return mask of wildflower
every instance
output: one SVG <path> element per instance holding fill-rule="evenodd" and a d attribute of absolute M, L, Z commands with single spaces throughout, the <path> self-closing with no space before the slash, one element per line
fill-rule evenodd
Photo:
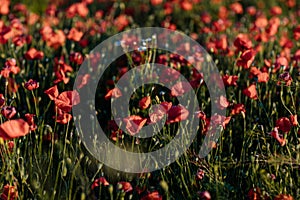
<path fill-rule="evenodd" d="M 273 73 L 277 72 L 282 66 L 283 68 L 283 70 L 287 70 L 288 68 L 288 61 L 286 57 L 282 56 L 281 56 L 277 58 L 275 62 L 275 68 L 273 69 Z"/>
<path fill-rule="evenodd" d="M 123 29 L 129 25 L 129 21 L 127 16 L 123 14 L 119 15 L 114 21 L 114 24 L 116 27 L 118 31 L 122 31 Z"/>
<path fill-rule="evenodd" d="M 209 192 L 208 191 L 204 191 L 202 192 L 198 192 L 198 196 L 199 196 L 201 200 L 211 200 L 211 196 Z"/>
<path fill-rule="evenodd" d="M 16 186 L 12 186 L 8 184 L 4 186 L 3 189 L 1 196 L 0 195 L 1 200 L 15 200 L 18 199 L 18 192 Z M 9 199 L 8 198 L 9 196 Z"/>
<path fill-rule="evenodd" d="M 89 12 L 89 10 L 84 2 L 80 2 L 82 3 L 75 3 L 70 6 L 66 11 L 66 14 L 67 18 L 72 18 L 76 15 L 80 15 L 79 16 L 84 18 L 85 17 L 86 17 Z"/>
<path fill-rule="evenodd" d="M 143 97 L 139 102 L 139 107 L 143 110 L 147 108 L 148 108 L 151 103 L 151 97 L 149 96 L 145 96 L 147 97 Z"/>
<path fill-rule="evenodd" d="M 291 195 L 285 194 L 280 194 L 276 196 L 275 196 L 274 200 L 294 200 L 294 199 Z"/>
<path fill-rule="evenodd" d="M 182 0 L 184 1 L 181 1 L 180 5 L 182 10 L 189 11 L 193 9 L 193 5 L 190 1 L 186 0 Z"/>
<path fill-rule="evenodd" d="M 297 126 L 298 124 L 297 115 L 291 115 L 290 118 L 290 120 L 293 126 Z"/>
<path fill-rule="evenodd" d="M 7 15 L 10 11 L 9 7 L 10 3 L 10 0 L 1 0 L 0 3 L 0 14 L 3 15 Z"/>
<path fill-rule="evenodd" d="M 70 40 L 72 40 L 78 42 L 80 41 L 83 35 L 83 32 L 80 31 L 75 28 L 72 28 L 69 32 L 68 36 L 66 37 Z"/>
<path fill-rule="evenodd" d="M 270 133 L 270 135 L 274 138 L 279 142 L 281 146 L 283 146 L 287 143 L 286 142 L 285 138 L 281 137 L 279 134 L 278 127 L 275 127 Z"/>
<path fill-rule="evenodd" d="M 109 182 L 104 178 L 106 177 L 101 177 L 95 180 L 94 181 L 91 187 L 91 188 L 93 191 L 95 187 L 99 187 L 101 185 L 108 186 L 109 184 Z"/>
<path fill-rule="evenodd" d="M 48 95 L 48 97 L 52 100 L 56 99 L 57 96 L 58 98 L 59 92 L 57 86 L 58 85 L 54 85 L 54 86 L 50 88 L 43 92 Z"/>
<path fill-rule="evenodd" d="M 16 120 L 11 120 L 7 121 L 0 125 L 0 137 L 4 139 L 5 140 L 19 137 L 27 135 L 30 131 L 30 127 L 28 123 L 22 119 L 14 119 Z"/>
<path fill-rule="evenodd" d="M 76 64 L 81 65 L 83 61 L 83 57 L 81 53 L 77 52 L 73 52 L 75 53 L 71 53 L 70 56 L 70 61 L 76 63 Z"/>
<path fill-rule="evenodd" d="M 37 128 L 37 126 L 34 121 L 35 114 L 26 113 L 25 116 L 26 121 L 30 127 L 30 130 L 33 131 Z"/>
<path fill-rule="evenodd" d="M 236 81 L 238 80 L 238 76 L 232 75 L 234 76 L 227 75 L 227 74 L 223 76 L 222 77 L 223 81 L 226 87 L 227 86 L 237 86 L 237 82 Z"/>
<path fill-rule="evenodd" d="M 255 55 L 256 54 L 254 50 L 250 49 L 249 50 L 245 50 L 237 61 L 237 66 L 241 66 L 245 69 L 249 69 L 253 61 L 254 61 Z"/>
<path fill-rule="evenodd" d="M 10 152 L 14 152 L 13 151 L 15 145 L 14 141 L 9 141 L 7 144 L 8 149 Z"/>
<path fill-rule="evenodd" d="M 233 110 L 232 108 L 231 113 L 232 115 L 236 115 L 242 113 L 242 112 L 245 113 L 246 111 L 244 104 L 236 104 L 233 106 Z"/>
<path fill-rule="evenodd" d="M 202 180 L 203 179 L 205 174 L 204 170 L 200 169 L 197 171 L 196 178 L 198 180 Z"/>
<path fill-rule="evenodd" d="M 234 3 L 233 2 L 230 6 L 230 9 L 236 14 L 242 14 L 243 12 L 243 8 L 241 4 L 237 2 Z"/>
<path fill-rule="evenodd" d="M 299 40 L 300 38 L 300 25 L 298 25 L 293 31 L 293 35 L 295 40 Z"/>
<path fill-rule="evenodd" d="M 83 75 L 79 75 L 77 78 L 77 80 L 76 85 L 78 89 L 82 88 L 84 86 L 88 83 L 90 79 L 90 75 L 89 74 L 85 74 Z"/>
<path fill-rule="evenodd" d="M 123 120 L 126 125 L 126 130 L 128 131 L 130 135 L 134 135 L 138 133 L 140 131 L 147 121 L 147 119 L 145 119 L 139 116 L 135 115 L 131 115 L 131 116 L 124 118 Z"/>
<path fill-rule="evenodd" d="M 15 107 L 11 106 L 3 106 L 1 110 L 1 114 L 6 118 L 9 119 L 13 118 L 16 114 L 17 112 Z"/>
<path fill-rule="evenodd" d="M 243 90 L 243 94 L 249 97 L 250 98 L 255 100 L 259 98 L 258 97 L 256 89 L 256 85 L 253 84 Z"/>
<path fill-rule="evenodd" d="M 282 10 L 281 7 L 277 6 L 274 6 L 270 9 L 270 13 L 273 15 L 278 15 L 282 14 Z"/>
<path fill-rule="evenodd" d="M 247 195 L 249 200 L 257 200 L 261 199 L 261 189 L 258 187 L 254 187 L 256 188 L 252 188 L 249 190 Z"/>
<path fill-rule="evenodd" d="M 5 67 L 1 70 L 0 74 L 5 78 L 9 78 L 10 73 L 17 74 L 20 72 L 20 68 L 15 64 L 17 64 L 15 59 L 14 58 L 11 58 L 7 59 L 4 65 Z"/>
<path fill-rule="evenodd" d="M 121 95 L 122 97 L 122 94 L 120 90 L 121 89 L 116 88 L 112 88 L 114 89 L 109 90 L 105 96 L 105 98 L 104 96 L 105 100 L 107 100 L 111 98 L 111 97 L 116 98 L 120 97 Z"/>
<path fill-rule="evenodd" d="M 248 36 L 249 35 L 243 34 L 239 34 L 235 40 L 234 42 L 234 46 L 240 51 L 250 49 L 252 48 L 252 43 Z"/>
<path fill-rule="evenodd" d="M 162 195 L 160 195 L 158 191 L 154 191 L 152 192 L 147 194 L 140 199 L 143 200 L 162 200 L 163 199 Z"/>
<path fill-rule="evenodd" d="M 41 51 L 39 51 L 34 48 L 30 48 L 25 54 L 26 55 L 24 55 L 27 60 L 39 60 L 43 58 L 44 57 L 44 53 Z"/>
<path fill-rule="evenodd" d="M 288 133 L 290 130 L 292 125 L 290 121 L 287 117 L 281 117 L 283 118 L 279 118 L 276 122 L 276 128 L 277 126 L 279 130 L 285 133 Z"/>
<path fill-rule="evenodd" d="M 79 104 L 80 100 L 80 97 L 78 92 L 74 90 L 75 91 L 65 91 L 60 94 L 59 95 L 55 100 L 54 98 L 55 105 L 60 109 L 65 112 L 70 112 L 72 107 L 73 106 Z"/>
<path fill-rule="evenodd" d="M 120 185 L 120 189 L 125 192 L 127 193 L 128 192 L 132 191 L 133 189 L 130 183 L 128 182 L 120 181 L 122 182 L 118 182 L 118 185 Z"/>
<path fill-rule="evenodd" d="M 56 109 L 57 111 L 57 115 L 52 118 L 55 118 L 56 122 L 62 124 L 66 124 L 72 119 L 72 115 L 58 108 Z"/>
<path fill-rule="evenodd" d="M 191 87 L 189 83 L 185 81 L 181 81 L 179 82 L 178 82 L 174 85 L 172 86 L 171 91 L 171 95 L 176 97 L 177 96 L 181 96 L 191 90 Z"/>
<path fill-rule="evenodd" d="M 279 75 L 279 82 L 278 80 L 277 85 L 281 85 L 281 83 L 285 83 L 286 86 L 290 86 L 293 80 L 290 74 L 288 73 L 290 72 L 285 72 Z"/>
<path fill-rule="evenodd" d="M 219 108 L 223 110 L 224 109 L 228 107 L 230 103 L 227 99 L 226 97 L 222 96 L 220 96 L 219 100 L 217 105 L 218 105 Z"/>
<path fill-rule="evenodd" d="M 183 120 L 186 120 L 189 114 L 189 112 L 184 106 L 180 105 L 175 105 L 177 106 L 173 106 L 169 109 L 168 113 L 168 117 L 166 122 L 167 124 L 179 122 Z"/>
<path fill-rule="evenodd" d="M 167 102 L 163 102 L 157 105 L 152 106 L 153 110 L 149 115 L 148 125 L 149 124 L 151 124 L 156 123 L 161 120 L 165 116 L 172 106 L 172 103 Z"/>
<path fill-rule="evenodd" d="M 34 90 L 38 88 L 39 88 L 39 83 L 35 80 L 30 79 L 30 80 L 25 83 L 24 86 L 27 90 L 32 91 L 30 90 Z"/>

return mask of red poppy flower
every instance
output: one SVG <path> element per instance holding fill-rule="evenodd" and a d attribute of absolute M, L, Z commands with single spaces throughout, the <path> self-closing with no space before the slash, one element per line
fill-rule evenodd
<path fill-rule="evenodd" d="M 72 53 L 70 54 L 70 58 L 69 58 L 71 62 L 73 62 L 79 65 L 81 65 L 83 61 L 83 57 L 81 53 L 77 52 Z"/>
<path fill-rule="evenodd" d="M 62 30 L 58 30 L 54 31 L 50 30 L 52 31 L 47 35 L 43 35 L 43 38 L 46 42 L 47 46 L 52 47 L 55 49 L 56 49 L 64 45 L 66 40 L 66 37 L 63 31 Z"/>
<path fill-rule="evenodd" d="M 242 14 L 243 12 L 243 8 L 241 4 L 237 2 L 236 3 L 232 3 L 230 6 L 230 9 L 236 13 L 237 14 Z"/>
<path fill-rule="evenodd" d="M 5 99 L 3 94 L 0 94 L 0 108 L 2 108 L 2 107 L 5 103 Z"/>
<path fill-rule="evenodd" d="M 122 181 L 117 183 L 120 185 L 121 185 L 121 190 L 122 190 L 127 193 L 128 192 L 132 191 L 133 190 L 132 185 L 128 182 L 126 182 Z"/>
<path fill-rule="evenodd" d="M 66 37 L 70 40 L 72 40 L 78 42 L 80 41 L 83 35 L 83 32 L 80 31 L 75 28 L 72 28 L 69 32 L 68 36 Z"/>
<path fill-rule="evenodd" d="M 164 117 L 172 106 L 172 103 L 166 102 L 162 102 L 162 103 L 157 105 L 157 104 L 152 106 L 151 108 L 153 109 L 151 113 L 149 115 L 148 124 L 151 124 L 156 123 L 164 118 Z"/>
<path fill-rule="evenodd" d="M 66 124 L 72 119 L 72 115 L 58 108 L 57 109 L 57 115 L 52 117 L 55 118 L 56 122 L 62 124 Z"/>
<path fill-rule="evenodd" d="M 90 79 L 90 75 L 89 74 L 85 74 L 83 75 L 79 75 L 77 78 L 77 83 L 76 85 L 78 89 L 79 89 L 86 85 Z"/>
<path fill-rule="evenodd" d="M 35 49 L 36 48 L 30 48 L 25 54 L 25 58 L 28 60 L 42 59 L 44 57 L 44 53 Z"/>
<path fill-rule="evenodd" d="M 257 75 L 258 81 L 258 82 L 263 83 L 267 83 L 269 80 L 269 74 L 266 72 L 262 72 Z"/>
<path fill-rule="evenodd" d="M 16 114 L 17 112 L 15 107 L 11 106 L 3 106 L 1 110 L 1 114 L 6 118 L 9 119 L 13 118 Z"/>
<path fill-rule="evenodd" d="M 232 111 L 231 109 L 231 114 L 234 115 L 240 114 L 241 112 L 245 113 L 246 112 L 244 104 L 235 104 L 233 107 Z"/>
<path fill-rule="evenodd" d="M 275 68 L 273 70 L 274 73 L 278 71 L 282 66 L 283 68 L 283 70 L 287 70 L 289 66 L 289 64 L 287 58 L 283 56 L 281 56 L 277 58 L 275 62 Z"/>
<path fill-rule="evenodd" d="M 204 121 L 206 120 L 206 114 L 202 111 L 199 111 L 195 112 L 197 118 L 199 118 Z"/>
<path fill-rule="evenodd" d="M 59 95 L 55 100 L 54 98 L 55 104 L 59 109 L 60 109 L 65 112 L 70 112 L 72 107 L 73 106 L 79 104 L 80 100 L 80 97 L 78 92 L 74 90 L 75 91 L 65 91 L 60 94 Z"/>
<path fill-rule="evenodd" d="M 261 191 L 260 188 L 256 187 L 254 188 L 252 188 L 249 190 L 247 195 L 249 200 L 259 200 L 261 195 Z"/>
<path fill-rule="evenodd" d="M 109 184 L 109 182 L 104 178 L 106 177 L 101 177 L 95 180 L 94 181 L 91 187 L 91 188 L 93 191 L 95 187 L 99 187 L 101 185 L 108 186 Z"/>
<path fill-rule="evenodd" d="M 104 100 L 107 100 L 111 98 L 111 97 L 116 98 L 120 97 L 121 95 L 122 97 L 122 94 L 120 90 L 121 89 L 116 88 L 112 88 L 114 89 L 109 90 L 107 94 L 106 94 L 104 98 L 106 99 Z"/>
<path fill-rule="evenodd" d="M 26 121 L 30 127 L 30 130 L 33 131 L 37 128 L 37 127 L 34 121 L 34 117 L 37 115 L 34 114 L 26 113 L 25 116 Z"/>
<path fill-rule="evenodd" d="M 66 12 L 66 16 L 69 18 L 73 18 L 76 15 L 78 15 L 82 17 L 86 17 L 89 11 L 89 10 L 84 2 L 80 2 L 82 3 L 75 3 L 73 4 L 68 8 Z"/>
<path fill-rule="evenodd" d="M 279 118 L 276 122 L 276 127 L 278 127 L 278 129 L 285 133 L 288 133 L 290 130 L 292 126 L 292 125 L 290 121 L 287 117 L 281 117 L 283 118 Z"/>
<path fill-rule="evenodd" d="M 140 131 L 147 121 L 148 120 L 136 115 L 132 115 L 132 116 L 127 117 L 123 119 L 123 120 L 126 125 L 126 129 L 129 133 L 130 135 L 134 135 L 138 133 Z"/>
<path fill-rule="evenodd" d="M 209 192 L 208 191 L 204 191 L 202 192 L 198 192 L 198 196 L 199 196 L 201 200 L 211 200 L 211 196 Z"/>
<path fill-rule="evenodd" d="M 192 10 L 193 8 L 193 4 L 188 0 L 184 0 L 182 1 L 181 1 L 180 5 L 183 10 L 188 11 Z"/>
<path fill-rule="evenodd" d="M 274 200 L 294 200 L 294 199 L 291 195 L 287 194 L 280 194 L 276 196 L 275 195 Z"/>
<path fill-rule="evenodd" d="M 2 192 L 1 196 L 0 197 L 1 200 L 14 200 L 18 199 L 18 193 L 17 188 L 16 186 L 12 186 L 7 184 L 7 185 L 4 186 Z"/>
<path fill-rule="evenodd" d="M 13 152 L 15 144 L 14 141 L 9 141 L 7 144 L 8 150 L 11 152 Z"/>
<path fill-rule="evenodd" d="M 257 95 L 256 85 L 253 84 L 251 85 L 247 88 L 246 88 L 242 91 L 244 92 L 242 93 L 250 98 L 255 100 L 258 99 L 258 93 Z"/>
<path fill-rule="evenodd" d="M 250 16 L 254 16 L 255 15 L 257 11 L 255 7 L 253 6 L 249 6 L 249 8 L 248 6 L 246 10 L 247 12 Z"/>
<path fill-rule="evenodd" d="M 172 86 L 171 91 L 171 95 L 176 97 L 177 96 L 181 96 L 186 93 L 190 91 L 191 87 L 192 86 L 188 83 L 190 82 L 183 81 L 179 81 L 181 82 L 178 82 L 174 85 Z"/>
<path fill-rule="evenodd" d="M 245 49 L 251 49 L 252 47 L 252 43 L 248 36 L 249 35 L 243 34 L 238 34 L 238 35 L 234 42 L 234 46 L 240 51 L 244 50 Z"/>
<path fill-rule="evenodd" d="M 127 16 L 123 14 L 119 15 L 114 21 L 114 24 L 116 27 L 118 31 L 122 31 L 123 29 L 129 25 L 129 21 Z"/>
<path fill-rule="evenodd" d="M 150 193 L 149 193 L 141 198 L 141 200 L 162 200 L 162 198 L 163 200 L 162 195 L 160 195 L 158 191 L 154 191 Z"/>
<path fill-rule="evenodd" d="M 59 92 L 57 86 L 58 85 L 54 85 L 54 86 L 50 88 L 43 92 L 48 95 L 51 100 L 53 100 L 57 98 L 59 94 Z"/>
<path fill-rule="evenodd" d="M 294 38 L 295 40 L 299 40 L 300 38 L 300 25 L 298 25 L 293 31 Z"/>
<path fill-rule="evenodd" d="M 219 108 L 223 110 L 224 109 L 228 107 L 230 103 L 227 99 L 226 97 L 222 96 L 220 96 L 219 100 L 217 105 L 218 105 Z"/>
<path fill-rule="evenodd" d="M 282 85 L 280 84 L 285 83 L 286 86 L 290 86 L 291 85 L 293 80 L 290 74 L 288 73 L 290 72 L 285 72 L 279 75 L 279 82 L 278 80 L 277 85 Z"/>
<path fill-rule="evenodd" d="M 255 26 L 258 28 L 264 28 L 268 25 L 268 21 L 266 17 L 265 16 L 262 16 L 258 17 L 255 21 Z"/>
<path fill-rule="evenodd" d="M 0 125 L 0 137 L 1 137 L 5 140 L 19 137 L 27 135 L 30 131 L 30 127 L 28 123 L 22 119 L 17 119 L 15 120 L 11 120 L 7 121 Z"/>
<path fill-rule="evenodd" d="M 251 68 L 250 67 L 250 66 L 254 60 L 255 56 L 255 54 L 256 54 L 254 50 L 250 49 L 249 50 L 245 50 L 240 57 L 237 62 L 238 67 L 239 66 L 241 66 L 245 69 Z"/>
<path fill-rule="evenodd" d="M 173 81 L 178 80 L 179 76 L 180 78 L 180 73 L 174 69 L 170 68 L 166 68 L 165 70 L 164 68 L 159 77 L 159 81 L 162 83 L 167 83 Z"/>
<path fill-rule="evenodd" d="M 3 15 L 7 15 L 9 13 L 10 9 L 9 10 L 10 0 L 1 0 L 0 3 L 1 1 L 0 6 L 0 14 Z"/>
<path fill-rule="evenodd" d="M 17 74 L 20 72 L 20 68 L 15 64 L 17 64 L 15 59 L 13 58 L 9 58 L 11 59 L 7 59 L 4 65 L 4 67 L 1 71 L 0 74 L 5 78 L 9 78 L 10 73 Z"/>
<path fill-rule="evenodd" d="M 270 13 L 273 15 L 278 15 L 282 14 L 282 10 L 281 7 L 277 6 L 274 6 L 270 9 Z"/>
<path fill-rule="evenodd" d="M 189 112 L 185 107 L 181 105 L 176 105 L 178 106 L 173 106 L 169 109 L 168 113 L 168 117 L 166 122 L 167 124 L 179 122 L 183 120 L 186 120 L 189 114 Z"/>
<path fill-rule="evenodd" d="M 147 97 L 143 97 L 139 102 L 139 107 L 143 110 L 147 108 L 148 108 L 151 103 L 151 97 L 149 96 L 145 96 Z"/>
<path fill-rule="evenodd" d="M 227 74 L 223 76 L 222 77 L 223 81 L 226 87 L 227 86 L 237 86 L 237 82 L 236 81 L 238 80 L 238 76 L 232 75 L 234 76 L 227 75 Z"/>
<path fill-rule="evenodd" d="M 297 126 L 298 124 L 297 115 L 291 115 L 290 118 L 290 120 L 293 126 Z"/>
<path fill-rule="evenodd" d="M 216 114 L 218 115 L 213 115 L 211 118 L 206 120 L 207 129 L 209 126 L 211 122 L 211 124 L 212 128 L 216 128 L 218 126 L 223 125 L 221 126 L 225 129 L 227 124 L 230 122 L 231 118 L 229 115 L 229 117 L 223 116 Z"/>
<path fill-rule="evenodd" d="M 163 0 L 152 0 L 150 1 L 153 6 L 159 5 L 162 4 Z"/>
<path fill-rule="evenodd" d="M 38 88 L 39 87 L 39 83 L 35 80 L 30 79 L 30 80 L 25 83 L 24 86 L 26 89 L 32 91 L 30 90 L 34 90 Z"/>

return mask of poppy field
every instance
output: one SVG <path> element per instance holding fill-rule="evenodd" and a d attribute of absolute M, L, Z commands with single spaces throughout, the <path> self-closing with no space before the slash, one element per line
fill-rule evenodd
<path fill-rule="evenodd" d="M 89 200 L 136 199 L 145 200 L 180 199 L 221 200 L 235 199 L 258 200 L 300 200 L 300 76 L 300 3 L 295 0 L 246 1 L 216 0 L 180 0 L 112 1 L 100 0 L 56 1 L 19 2 L 12 0 L 0 0 L 0 179 L 0 200 L 47 199 Z M 127 152 L 138 154 L 157 152 L 175 140 L 180 132 L 185 139 L 195 134 L 187 148 L 180 154 L 181 143 L 169 148 L 169 154 L 160 153 L 148 163 L 139 163 L 112 153 L 103 153 L 101 137 L 95 128 L 94 119 L 104 132 L 105 141 Z M 158 27 L 176 34 L 152 34 L 140 40 L 129 32 L 112 44 L 108 42 L 118 34 L 144 27 Z M 111 61 L 103 73 L 99 73 L 101 62 L 107 62 L 115 52 L 114 48 L 121 49 L 122 55 Z M 141 80 L 149 82 L 132 90 L 121 90 L 117 83 L 133 84 Z M 140 136 L 147 127 L 153 127 L 150 137 Z M 211 87 L 221 88 L 217 98 L 213 98 Z M 217 73 L 205 73 L 208 66 L 215 66 Z M 118 104 L 127 102 L 119 100 L 128 95 L 128 104 L 124 108 Z M 156 47 L 163 46 L 176 48 L 174 52 Z M 118 167 L 103 161 L 118 160 Z M 106 44 L 101 51 L 94 50 L 100 43 Z M 202 45 L 198 53 L 193 42 Z M 84 117 L 90 119 L 82 123 L 77 123 Z M 129 169 L 138 169 L 142 165 L 143 170 L 134 172 Z M 153 63 L 161 66 L 155 72 Z M 210 150 L 202 157 L 203 148 Z M 196 98 L 196 104 L 192 106 L 192 96 Z M 187 37 L 192 43 L 183 43 Z M 214 107 L 221 112 L 213 114 Z M 215 139 L 207 142 L 206 137 Z M 75 115 L 79 109 L 82 115 Z"/>

